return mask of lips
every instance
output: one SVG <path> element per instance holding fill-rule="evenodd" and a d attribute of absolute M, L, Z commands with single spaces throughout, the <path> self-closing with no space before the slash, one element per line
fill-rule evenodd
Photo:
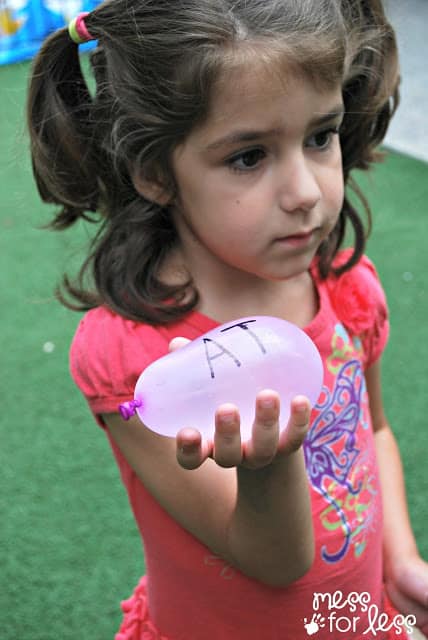
<path fill-rule="evenodd" d="M 303 231 L 285 236 L 278 239 L 278 242 L 294 247 L 303 247 L 310 243 L 314 236 L 315 228 L 307 231 Z"/>
<path fill-rule="evenodd" d="M 294 234 L 291 234 L 282 239 L 286 240 L 299 239 L 304 239 L 309 237 L 312 235 L 313 231 L 312 230 L 307 232 L 302 232 Z"/>

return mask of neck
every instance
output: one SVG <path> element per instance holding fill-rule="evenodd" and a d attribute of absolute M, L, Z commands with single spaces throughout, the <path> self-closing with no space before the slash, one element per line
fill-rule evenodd
<path fill-rule="evenodd" d="M 316 291 L 309 271 L 284 281 L 261 281 L 250 287 L 242 287 L 242 280 L 239 288 L 235 288 L 231 282 L 222 282 L 216 288 L 215 284 L 209 288 L 196 284 L 201 296 L 198 311 L 222 323 L 241 317 L 253 315 L 268 315 L 282 318 L 302 327 L 306 326 L 316 314 L 318 304 Z"/>
<path fill-rule="evenodd" d="M 287 320 L 301 327 L 307 326 L 316 314 L 318 307 L 317 291 L 309 271 L 305 271 L 284 280 L 268 280 L 231 267 L 227 269 L 223 263 L 218 270 L 215 261 L 207 260 L 206 254 L 201 260 L 195 252 L 190 256 L 178 249 L 169 258 L 162 271 L 162 279 L 171 283 L 183 282 L 191 274 L 194 284 L 200 295 L 200 300 L 197 311 L 221 323 L 251 315 L 271 315 Z"/>

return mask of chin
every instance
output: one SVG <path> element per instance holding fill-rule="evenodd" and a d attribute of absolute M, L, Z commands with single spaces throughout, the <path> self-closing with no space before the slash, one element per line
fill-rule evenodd
<path fill-rule="evenodd" d="M 294 260 L 287 260 L 287 266 L 282 271 L 282 275 L 278 275 L 278 277 L 274 277 L 271 279 L 278 280 L 286 280 L 298 277 L 306 274 L 309 270 L 312 264 L 315 254 L 313 254 L 299 257 Z"/>

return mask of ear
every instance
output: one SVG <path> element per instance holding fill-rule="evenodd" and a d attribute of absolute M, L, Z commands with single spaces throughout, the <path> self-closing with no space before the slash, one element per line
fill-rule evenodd
<path fill-rule="evenodd" d="M 172 194 L 158 179 L 149 179 L 143 175 L 141 170 L 132 174 L 132 181 L 135 188 L 138 193 L 148 200 L 162 206 L 169 204 L 172 198 Z"/>

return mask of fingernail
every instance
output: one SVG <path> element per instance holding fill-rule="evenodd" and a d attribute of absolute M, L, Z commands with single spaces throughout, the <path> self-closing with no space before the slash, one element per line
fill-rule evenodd
<path fill-rule="evenodd" d="M 275 404 L 275 400 L 272 398 L 263 398 L 261 401 L 261 407 L 265 409 L 269 409 L 273 408 Z"/>
<path fill-rule="evenodd" d="M 226 413 L 221 415 L 221 421 L 225 424 L 230 424 L 234 423 L 235 419 L 235 413 L 231 412 L 232 413 Z"/>
<path fill-rule="evenodd" d="M 295 405 L 295 410 L 300 413 L 306 413 L 307 411 L 307 405 L 306 403 L 303 403 Z"/>
<path fill-rule="evenodd" d="M 180 448 L 181 453 L 188 455 L 189 454 L 193 454 L 196 450 L 196 448 L 194 444 L 183 444 Z"/>

